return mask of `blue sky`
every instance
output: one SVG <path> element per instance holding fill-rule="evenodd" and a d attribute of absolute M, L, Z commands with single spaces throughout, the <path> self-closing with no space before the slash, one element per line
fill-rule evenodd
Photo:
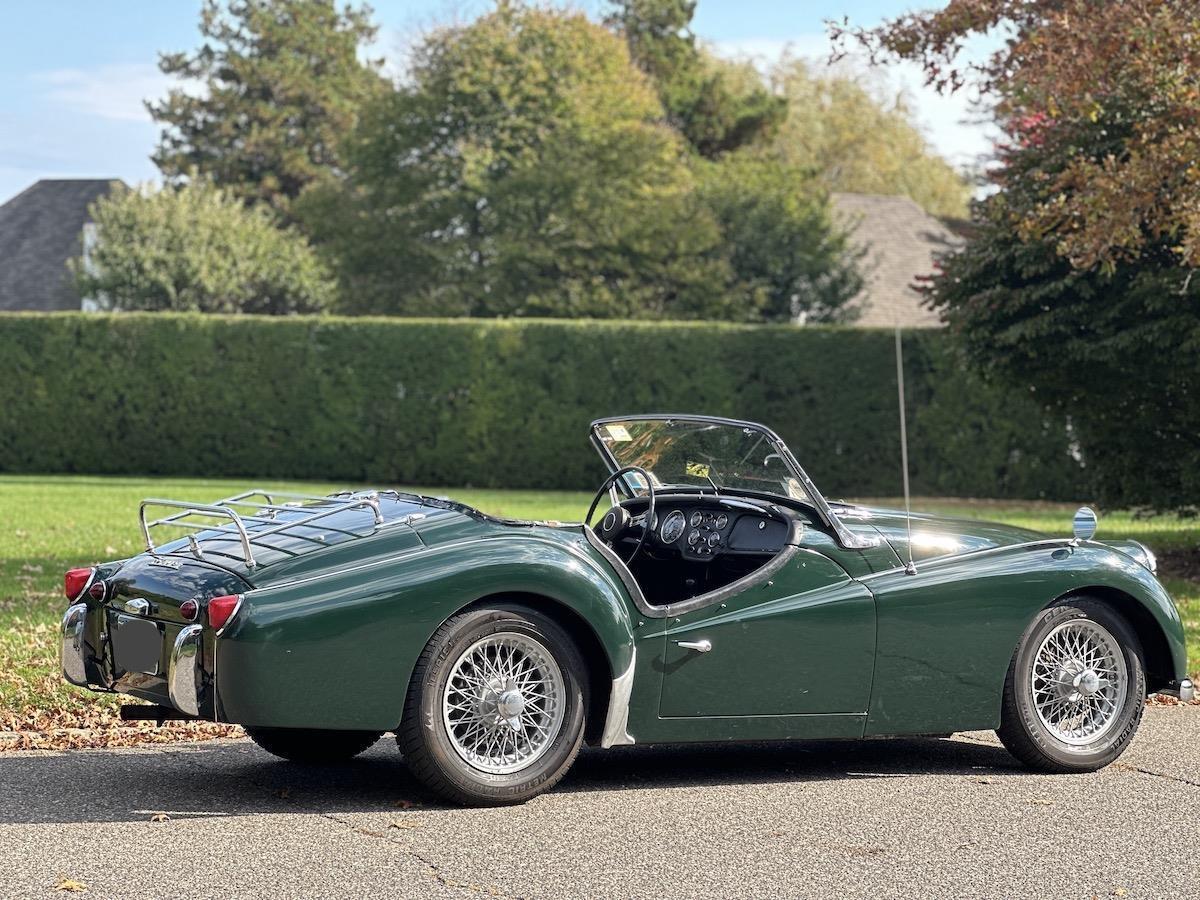
<path fill-rule="evenodd" d="M 130 183 L 153 179 L 157 173 L 149 158 L 159 131 L 143 110 L 142 99 L 161 97 L 170 82 L 156 70 L 157 51 L 192 49 L 198 42 L 199 0 L 42 0 L 5 4 L 5 25 L 0 34 L 0 203 L 41 177 L 119 177 Z M 853 0 L 841 4 L 785 3 L 769 0 L 699 0 L 693 29 L 721 53 L 767 61 L 788 47 L 797 55 L 821 57 L 827 49 L 822 19 L 847 15 L 854 22 L 869 25 L 912 6 L 902 0 Z M 874 74 L 882 91 L 906 90 L 914 101 L 917 117 L 934 147 L 957 163 L 967 163 L 989 146 L 983 127 L 963 123 L 968 117 L 966 98 L 939 98 L 921 87 L 919 77 L 910 66 Z M 379 0 L 372 4 L 382 31 L 374 53 L 399 62 L 405 45 L 423 30 L 439 23 L 468 19 L 491 6 L 484 0 Z M 578 5 L 592 13 L 604 8 L 603 0 L 589 0 Z"/>

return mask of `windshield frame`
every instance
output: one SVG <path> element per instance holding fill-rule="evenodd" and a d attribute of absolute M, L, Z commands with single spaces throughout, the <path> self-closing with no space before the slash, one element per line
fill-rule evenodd
<path fill-rule="evenodd" d="M 820 492 L 783 441 L 773 430 L 759 423 L 723 417 L 689 414 L 636 414 L 601 418 L 593 421 L 589 428 L 589 438 L 612 474 L 621 467 L 609 448 L 600 437 L 599 427 L 614 423 L 629 422 L 682 422 L 721 425 L 754 430 L 761 433 L 780 457 L 788 471 L 799 483 L 809 498 L 808 502 L 834 533 L 842 547 L 850 549 L 862 549 L 876 545 L 870 538 L 852 532 L 838 518 Z M 781 494 L 768 494 L 788 502 L 806 502 Z M 736 488 L 721 488 L 722 492 L 735 494 L 744 492 Z M 621 486 L 628 496 L 633 496 L 622 478 Z M 689 489 L 705 490 L 697 486 L 688 486 Z M 768 492 L 745 491 L 749 493 L 767 494 Z"/>

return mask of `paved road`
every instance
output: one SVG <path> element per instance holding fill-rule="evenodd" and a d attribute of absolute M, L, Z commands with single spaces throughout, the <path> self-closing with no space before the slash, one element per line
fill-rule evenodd
<path fill-rule="evenodd" d="M 1036 776 L 1017 768 L 989 734 L 960 735 L 952 739 L 684 748 L 630 748 L 585 754 L 559 790 L 516 809 L 466 810 L 434 806 L 417 790 L 389 738 L 352 765 L 308 771 L 277 762 L 246 741 L 226 741 L 141 750 L 0 754 L 0 897 L 62 897 L 54 888 L 63 876 L 88 885 L 87 896 L 138 897 L 261 895 L 279 896 L 530 897 L 709 896 L 750 897 L 1200 897 L 1200 861 L 1195 854 L 1200 808 L 1200 708 L 1150 708 L 1135 746 L 1115 766 L 1091 776 Z M 151 822 L 162 811 L 170 821 Z"/>

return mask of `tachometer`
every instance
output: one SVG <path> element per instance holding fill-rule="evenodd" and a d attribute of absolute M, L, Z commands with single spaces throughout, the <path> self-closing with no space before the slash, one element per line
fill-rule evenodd
<path fill-rule="evenodd" d="M 683 533 L 686 527 L 686 519 L 682 512 L 678 510 L 674 510 L 665 518 L 660 528 L 659 535 L 661 540 L 667 544 L 674 543 Z"/>

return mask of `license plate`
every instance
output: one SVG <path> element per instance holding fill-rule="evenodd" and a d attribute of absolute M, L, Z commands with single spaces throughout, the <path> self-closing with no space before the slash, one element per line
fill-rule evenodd
<path fill-rule="evenodd" d="M 158 675 L 163 643 L 162 632 L 159 624 L 149 620 L 117 615 L 112 639 L 115 660 L 118 667 L 128 672 L 134 672 Z"/>

